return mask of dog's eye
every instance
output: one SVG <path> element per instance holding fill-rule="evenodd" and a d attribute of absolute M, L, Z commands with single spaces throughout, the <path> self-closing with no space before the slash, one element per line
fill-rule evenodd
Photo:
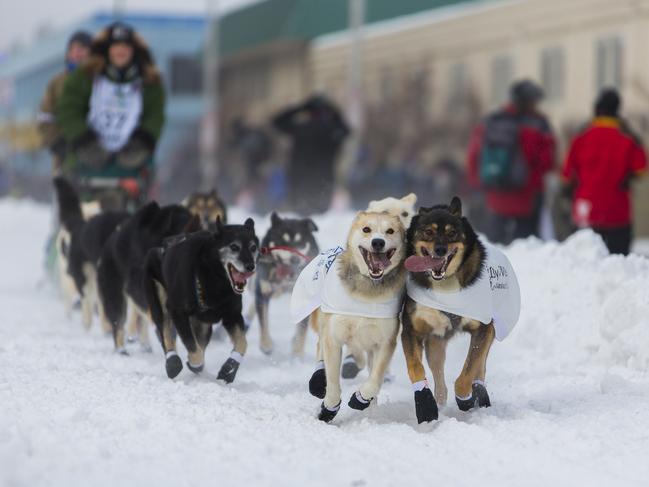
<path fill-rule="evenodd" d="M 403 217 L 407 217 L 409 214 L 409 213 L 405 211 L 401 213 L 402 218 Z"/>
<path fill-rule="evenodd" d="M 257 251 L 257 246 L 254 244 L 253 243 L 250 247 L 250 251 L 254 253 L 255 252 Z"/>
<path fill-rule="evenodd" d="M 390 235 L 393 234 L 394 234 L 394 229 L 390 228 L 385 232 Z"/>
<path fill-rule="evenodd" d="M 455 230 L 451 230 L 447 232 L 447 234 L 448 238 L 453 239 L 455 239 L 457 236 L 457 232 Z"/>
<path fill-rule="evenodd" d="M 238 252 L 240 250 L 240 246 L 237 244 L 234 243 L 230 245 L 230 249 L 235 252 Z"/>
<path fill-rule="evenodd" d="M 369 233 L 371 232 L 371 228 L 366 226 L 361 230 L 365 233 Z"/>
<path fill-rule="evenodd" d="M 434 234 L 432 230 L 432 229 L 429 228 L 424 231 L 425 236 L 430 237 L 432 237 Z"/>

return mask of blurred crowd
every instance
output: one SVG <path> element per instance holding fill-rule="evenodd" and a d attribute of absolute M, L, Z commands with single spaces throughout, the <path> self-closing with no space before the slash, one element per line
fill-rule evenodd
<path fill-rule="evenodd" d="M 509 101 L 494 113 L 473 114 L 470 130 L 449 132 L 449 123 L 429 124 L 417 100 L 407 105 L 414 109 L 398 111 L 399 102 L 393 103 L 392 116 L 368 108 L 366 127 L 357 138 L 352 135 L 341 108 L 322 94 L 313 95 L 295 106 L 287 107 L 260 125 L 238 117 L 225 127 L 226 136 L 220 147 L 218 189 L 226 199 L 257 211 L 284 209 L 306 214 L 327 211 L 338 193 L 345 192 L 351 206 L 363 207 L 369 199 L 416 192 L 424 204 L 448 202 L 454 194 L 462 197 L 473 223 L 493 241 L 507 244 L 515 239 L 540 234 L 542 214 L 551 214 L 553 236 L 564 238 L 577 229 L 588 227 L 600 234 L 611 252 L 628 254 L 632 238 L 631 188 L 633 180 L 647 168 L 644 146 L 622 115 L 622 99 L 615 89 L 604 89 L 594 102 L 592 118 L 578 131 L 565 155 L 558 155 L 556 137 L 551 123 L 540 109 L 544 91 L 534 81 L 522 80 L 511 85 Z M 47 86 L 38 120 L 44 143 L 52 154 L 53 172 L 69 175 L 89 194 L 98 191 L 107 206 L 125 207 L 127 202 L 136 204 L 146 198 L 154 175 L 154 150 L 164 122 L 164 91 L 160 76 L 144 40 L 128 25 L 114 23 L 94 37 L 84 31 L 73 34 L 67 46 L 64 70 Z M 181 166 L 174 168 L 174 183 L 200 181 L 197 156 L 184 158 Z M 431 150 L 431 146 L 443 147 L 453 136 L 464 140 L 453 144 L 465 147 L 464 155 L 453 151 Z M 562 184 L 549 198 L 545 180 L 550 173 L 560 173 Z M 109 175 L 115 184 L 107 189 Z"/>

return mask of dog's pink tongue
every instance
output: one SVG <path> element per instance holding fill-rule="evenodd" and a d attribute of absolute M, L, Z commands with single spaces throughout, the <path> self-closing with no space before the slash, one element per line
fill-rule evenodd
<path fill-rule="evenodd" d="M 434 258 L 430 256 L 420 256 L 414 255 L 409 257 L 405 261 L 405 266 L 408 271 L 413 272 L 424 272 L 430 270 L 438 271 L 441 270 L 446 260 L 442 258 Z"/>
<path fill-rule="evenodd" d="M 390 265 L 390 259 L 388 258 L 386 253 L 373 253 L 369 252 L 369 258 L 370 264 L 373 270 L 383 270 Z"/>
<path fill-rule="evenodd" d="M 245 284 L 248 278 L 249 278 L 255 273 L 253 272 L 239 272 L 238 270 L 234 269 L 233 269 L 231 274 L 233 279 L 236 283 L 240 283 Z"/>

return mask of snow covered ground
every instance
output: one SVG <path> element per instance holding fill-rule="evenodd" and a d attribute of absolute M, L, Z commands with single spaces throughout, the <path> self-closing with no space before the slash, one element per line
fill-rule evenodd
<path fill-rule="evenodd" d="M 206 371 L 197 377 L 185 369 L 174 382 L 166 378 L 163 356 L 156 342 L 153 354 L 142 353 L 133 344 L 129 358 L 112 353 L 112 342 L 96 327 L 84 333 L 77 315 L 67 319 L 54 289 L 36 284 L 42 279 L 42 248 L 49 224 L 48 209 L 29 202 L 0 202 L 0 479 L 0 486 L 232 485 L 333 486 L 575 486 L 646 485 L 649 477 L 649 261 L 643 257 L 608 257 L 601 242 L 590 232 L 581 232 L 562 245 L 531 240 L 516 243 L 506 251 L 519 275 L 523 296 L 522 319 L 508 340 L 494 345 L 488 364 L 488 382 L 493 408 L 462 414 L 453 403 L 442 409 L 439 422 L 418 426 L 402 353 L 398 346 L 391 368 L 397 379 L 384 387 L 377 405 L 362 413 L 344 407 L 334 423 L 328 426 L 314 419 L 320 401 L 308 395 L 307 382 L 311 373 L 315 340 L 310 335 L 308 359 L 297 361 L 290 359 L 290 338 L 294 328 L 288 323 L 287 300 L 272 304 L 271 326 L 277 349 L 270 359 L 259 351 L 256 324 L 250 332 L 250 349 L 233 386 L 218 385 L 214 378 L 230 347 L 214 341 L 208 350 Z M 323 247 L 342 241 L 351 214 L 330 214 L 318 220 Z M 447 364 L 447 381 L 451 385 L 465 357 L 467 341 L 463 336 L 452 343 Z M 344 382 L 343 398 L 349 398 L 360 380 Z"/>

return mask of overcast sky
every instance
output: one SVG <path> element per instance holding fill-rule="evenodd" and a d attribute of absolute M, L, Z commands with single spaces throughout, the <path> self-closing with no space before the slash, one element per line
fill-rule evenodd
<path fill-rule="evenodd" d="M 37 31 L 45 26 L 50 27 L 54 30 L 58 27 L 84 18 L 100 10 L 111 11 L 115 3 L 126 7 L 126 11 L 168 13 L 201 14 L 206 11 L 206 6 L 209 0 L 0 0 L 0 51 L 4 51 L 15 42 L 28 43 L 34 36 Z M 219 10 L 230 9 L 238 4 L 247 3 L 253 0 L 211 0 L 220 4 Z"/>

